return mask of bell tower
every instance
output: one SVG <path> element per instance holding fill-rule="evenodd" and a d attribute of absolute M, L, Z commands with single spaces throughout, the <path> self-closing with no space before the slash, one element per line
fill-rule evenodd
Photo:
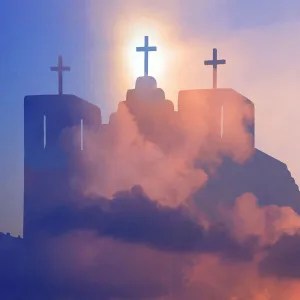
<path fill-rule="evenodd" d="M 35 237 L 38 232 L 38 228 L 37 223 L 44 210 L 48 210 L 58 201 L 63 197 L 67 198 L 72 196 L 73 190 L 69 183 L 73 172 L 80 172 L 76 166 L 71 152 L 76 152 L 77 157 L 85 154 L 84 148 L 85 144 L 84 134 L 88 130 L 92 130 L 96 131 L 100 129 L 102 123 L 101 118 L 101 112 L 98 107 L 80 98 L 73 95 L 63 94 L 62 85 L 62 72 L 64 67 L 62 65 L 62 59 L 60 57 L 59 66 L 54 70 L 59 72 L 59 91 L 58 95 L 42 95 L 26 96 L 24 100 L 24 217 L 23 234 L 26 239 Z M 64 135 L 67 130 L 68 136 Z"/>
<path fill-rule="evenodd" d="M 255 108 L 253 103 L 247 98 L 230 88 L 219 88 L 217 85 L 217 67 L 226 63 L 226 60 L 217 58 L 217 49 L 213 49 L 213 59 L 204 62 L 205 65 L 211 65 L 213 68 L 213 82 L 212 89 L 206 89 L 184 90 L 179 92 L 178 99 L 178 112 L 181 124 L 189 124 L 189 126 L 199 128 L 205 136 L 205 144 L 207 148 L 214 149 L 221 154 L 226 156 L 228 152 L 233 151 L 238 148 L 249 153 L 255 150 Z"/>
<path fill-rule="evenodd" d="M 170 132 L 174 132 L 174 124 L 176 117 L 176 113 L 172 101 L 166 99 L 164 90 L 157 86 L 157 81 L 153 76 L 149 76 L 149 51 L 157 51 L 157 48 L 153 46 L 149 46 L 149 39 L 146 35 L 144 47 L 137 47 L 135 51 L 144 52 L 144 75 L 137 78 L 136 80 L 134 89 L 128 89 L 126 96 L 126 100 L 119 103 L 117 111 L 110 116 L 109 124 L 113 126 L 127 114 L 133 119 L 137 126 L 140 134 L 150 141 L 158 145 L 166 150 L 171 148 L 171 144 L 174 145 L 174 134 L 170 134 Z"/>

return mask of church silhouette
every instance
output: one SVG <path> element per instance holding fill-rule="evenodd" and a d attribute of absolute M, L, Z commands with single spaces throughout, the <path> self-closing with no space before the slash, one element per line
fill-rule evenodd
<path fill-rule="evenodd" d="M 63 94 L 63 72 L 71 69 L 64 66 L 60 55 L 57 66 L 50 69 L 58 72 L 58 95 L 46 95 L 26 96 L 24 100 L 24 144 L 25 148 L 24 171 L 24 239 L 34 238 L 39 234 L 39 217 L 58 205 L 62 194 L 66 198 L 76 197 L 77 191 L 68 184 L 68 179 L 80 171 L 72 162 L 70 153 L 65 150 L 61 135 L 65 129 L 75 127 L 80 129 L 73 131 L 77 136 L 72 147 L 78 154 L 84 156 L 85 132 L 104 133 L 113 135 L 114 124 L 121 122 L 124 114 L 129 112 L 134 119 L 142 136 L 156 145 L 166 153 L 173 151 L 185 138 L 183 128 L 190 126 L 196 131 L 206 127 L 206 141 L 194 162 L 196 167 L 204 170 L 209 174 L 207 183 L 191 196 L 203 211 L 212 216 L 216 213 L 212 207 L 219 204 L 232 205 L 236 198 L 247 192 L 253 193 L 257 197 L 259 205 L 268 205 L 291 206 L 296 212 L 300 213 L 300 195 L 298 187 L 284 163 L 255 148 L 255 114 L 253 102 L 231 88 L 217 88 L 217 66 L 227 61 L 217 59 L 217 50 L 213 48 L 213 59 L 203 63 L 213 67 L 213 89 L 180 90 L 178 96 L 178 111 L 175 112 L 173 103 L 165 98 L 165 92 L 157 86 L 156 79 L 148 75 L 148 51 L 157 51 L 156 47 L 150 47 L 148 37 L 145 37 L 145 46 L 136 49 L 145 53 L 144 66 L 144 76 L 137 78 L 135 88 L 127 91 L 126 100 L 119 103 L 117 111 L 111 114 L 108 125 L 102 123 L 100 108 L 76 96 Z M 221 154 L 222 160 L 216 170 L 211 170 L 210 165 L 201 159 L 201 154 L 212 151 L 209 143 L 217 146 L 212 148 L 224 148 Z M 229 140 L 233 148 L 242 148 L 242 153 L 247 159 L 228 152 L 226 146 Z M 236 130 L 243 132 L 243 137 L 235 133 Z M 242 144 L 247 144 L 244 150 Z"/>
<path fill-rule="evenodd" d="M 178 110 L 174 109 L 173 101 L 166 99 L 163 89 L 159 88 L 156 79 L 149 75 L 149 52 L 158 50 L 149 44 L 149 38 L 145 37 L 144 47 L 137 47 L 137 52 L 144 52 L 144 75 L 136 79 L 135 87 L 127 91 L 125 100 L 119 103 L 116 111 L 110 115 L 108 124 L 103 124 L 100 107 L 76 96 L 63 93 L 63 72 L 70 71 L 70 67 L 64 66 L 62 56 L 58 56 L 58 65 L 49 69 L 58 74 L 58 93 L 53 95 L 32 95 L 24 97 L 24 215 L 23 238 L 15 238 L 8 234 L 0 233 L 0 291 L 1 299 L 33 299 L 37 296 L 41 299 L 58 299 L 57 295 L 70 296 L 74 295 L 88 299 L 114 299 L 120 295 L 128 297 L 126 283 L 118 287 L 120 274 L 116 274 L 117 284 L 106 281 L 106 270 L 116 261 L 122 264 L 129 257 L 130 268 L 138 253 L 129 248 L 129 256 L 119 256 L 119 247 L 106 261 L 99 260 L 97 267 L 102 270 L 105 278 L 100 285 L 94 279 L 98 276 L 94 264 L 94 251 L 87 254 L 88 258 L 74 267 L 86 248 L 78 248 L 79 256 L 73 255 L 73 247 L 90 240 L 75 234 L 75 242 L 64 237 L 72 230 L 93 231 L 100 242 L 98 251 L 107 242 L 119 245 L 141 244 L 143 248 L 174 254 L 209 253 L 244 261 L 251 259 L 251 251 L 256 247 L 255 240 L 237 241 L 217 226 L 221 216 L 219 207 L 232 208 L 237 198 L 247 193 L 252 193 L 260 206 L 272 205 L 289 206 L 300 214 L 300 192 L 286 165 L 255 147 L 255 107 L 252 101 L 231 88 L 219 88 L 217 82 L 217 67 L 226 63 L 225 59 L 218 59 L 217 49 L 213 49 L 213 59 L 204 62 L 204 66 L 212 66 L 212 89 L 181 90 L 178 94 Z M 192 208 L 204 213 L 212 226 L 207 230 L 180 207 L 157 205 L 155 198 L 148 197 L 142 184 L 135 182 L 126 190 L 112 190 L 119 196 L 91 199 L 82 193 L 84 185 L 94 176 L 95 169 L 99 162 L 87 151 L 91 143 L 96 144 L 96 148 L 108 153 L 117 146 L 116 136 L 126 138 L 128 119 L 133 123 L 138 136 L 166 157 L 180 158 L 194 170 L 204 171 L 206 180 L 182 199 Z M 134 299 L 142 299 L 149 291 L 134 281 L 129 281 L 136 292 Z M 143 253 L 138 261 L 138 279 L 147 269 L 153 260 L 144 264 Z M 116 160 L 116 171 L 123 178 L 129 177 L 130 170 L 119 171 Z M 159 295 L 166 292 L 150 282 L 150 295 L 157 287 Z M 149 167 L 149 163 L 142 160 L 138 164 L 142 172 Z M 91 172 L 87 174 L 83 168 L 82 161 L 87 161 Z M 105 168 L 100 169 L 100 180 L 105 178 Z M 159 265 L 159 272 L 169 267 Z M 99 201 L 94 207 L 90 199 Z M 178 183 L 170 180 L 171 188 Z M 111 252 L 109 246 L 102 251 Z M 97 297 L 87 298 L 94 293 Z M 88 268 L 81 273 L 81 267 Z M 123 149 L 118 149 L 118 153 L 122 154 Z M 176 266 L 172 257 L 172 267 Z M 173 286 L 177 286 L 176 277 Z M 150 257 L 146 252 L 146 260 Z M 148 151 L 143 157 L 147 158 Z"/>

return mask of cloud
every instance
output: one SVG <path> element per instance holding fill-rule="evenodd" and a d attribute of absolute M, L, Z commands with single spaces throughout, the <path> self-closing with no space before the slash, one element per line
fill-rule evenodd
<path fill-rule="evenodd" d="M 131 190 L 118 192 L 112 199 L 95 197 L 91 199 L 77 199 L 73 202 L 60 201 L 59 206 L 50 213 L 41 216 L 39 228 L 44 234 L 38 235 L 35 241 L 21 240 L 22 244 L 1 241 L 0 295 L 10 300 L 19 293 L 25 300 L 37 297 L 41 299 L 99 299 L 145 299 L 166 300 L 199 299 L 199 295 L 206 298 L 241 299 L 252 300 L 286 298 L 296 300 L 298 295 L 300 282 L 297 270 L 300 218 L 293 210 L 287 207 L 268 206 L 258 207 L 256 198 L 250 194 L 245 194 L 236 200 L 234 207 L 222 210 L 222 218 L 214 222 L 206 220 L 199 210 L 192 210 L 186 207 L 174 207 L 164 206 L 148 197 L 139 186 Z"/>
<path fill-rule="evenodd" d="M 95 231 L 101 237 L 110 237 L 124 242 L 142 244 L 164 251 L 188 253 L 219 253 L 223 256 L 233 259 L 251 259 L 253 248 L 255 245 L 255 239 L 251 239 L 238 243 L 230 234 L 229 230 L 221 224 L 214 224 L 207 229 L 193 219 L 188 210 L 183 207 L 173 208 L 161 206 L 156 202 L 150 199 L 145 195 L 140 187 L 135 187 L 129 192 L 118 192 L 113 199 L 100 199 L 91 201 L 87 199 L 82 199 L 81 202 L 93 202 L 93 205 L 86 205 L 84 208 L 69 204 L 57 208 L 53 211 L 47 212 L 45 216 L 40 216 L 40 222 L 37 223 L 38 230 L 41 230 L 45 236 L 52 235 L 59 235 L 68 234 L 73 231 L 82 230 Z"/>
<path fill-rule="evenodd" d="M 300 249 L 300 236 L 299 232 L 294 235 L 285 235 L 280 238 L 275 244 L 271 246 L 266 257 L 262 262 L 260 267 L 262 274 L 266 275 L 277 276 L 281 278 L 300 278 L 300 274 L 299 270 L 300 264 L 300 255 L 299 257 Z"/>
<path fill-rule="evenodd" d="M 191 194 L 205 184 L 208 175 L 202 170 L 194 166 L 193 156 L 189 157 L 187 152 L 194 154 L 200 143 L 191 143 L 191 147 L 185 148 L 190 140 L 186 140 L 178 149 L 176 145 L 178 138 L 176 128 L 180 128 L 176 122 L 165 131 L 163 122 L 165 122 L 164 116 L 153 126 L 147 126 L 151 137 L 155 136 L 156 141 L 150 140 L 149 135 L 144 134 L 131 113 L 124 107 L 115 122 L 109 125 L 104 125 L 99 132 L 85 131 L 85 142 L 84 151 L 85 155 L 79 152 L 73 152 L 72 145 L 70 154 L 73 162 L 79 172 L 73 173 L 71 185 L 76 188 L 80 186 L 81 190 L 86 196 L 95 195 L 110 197 L 117 191 L 130 189 L 133 185 L 140 185 L 150 197 L 165 205 L 177 206 L 185 202 Z M 72 128 L 65 131 L 61 136 L 64 141 L 70 136 L 75 137 L 79 134 L 73 134 L 78 128 Z M 171 144 L 169 147 L 170 151 L 165 151 L 162 147 L 165 140 Z M 179 131 L 179 136 L 183 133 Z"/>

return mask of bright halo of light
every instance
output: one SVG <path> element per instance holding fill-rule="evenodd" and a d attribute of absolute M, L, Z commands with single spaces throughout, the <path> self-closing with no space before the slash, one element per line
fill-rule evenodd
<path fill-rule="evenodd" d="M 148 76 L 152 76 L 157 80 L 158 86 L 169 92 L 171 99 L 176 99 L 178 91 L 178 81 L 181 76 L 177 76 L 179 66 L 183 65 L 181 62 L 183 47 L 178 40 L 176 28 L 176 23 L 168 22 L 163 18 L 159 18 L 155 15 L 137 18 L 137 13 L 132 16 L 125 15 L 119 17 L 118 21 L 113 27 L 114 39 L 113 37 L 114 45 L 110 54 L 112 64 L 111 67 L 112 72 L 109 73 L 109 81 L 116 83 L 111 90 L 117 95 L 116 100 L 124 96 L 124 91 L 134 88 L 137 77 L 144 75 L 144 53 L 135 51 L 137 47 L 143 47 L 145 35 L 149 37 L 149 46 L 155 46 L 158 50 L 149 52 Z"/>
<path fill-rule="evenodd" d="M 149 70 L 148 75 L 154 77 L 158 80 L 163 77 L 166 62 L 165 47 L 162 37 L 157 27 L 145 24 L 141 24 L 136 21 L 129 29 L 128 35 L 129 39 L 126 43 L 125 49 L 125 53 L 126 69 L 128 70 L 128 74 L 131 78 L 131 80 L 144 75 L 144 52 L 137 52 L 136 47 L 144 47 L 144 37 L 147 36 L 149 37 L 149 46 L 156 46 L 158 51 L 149 51 Z"/>

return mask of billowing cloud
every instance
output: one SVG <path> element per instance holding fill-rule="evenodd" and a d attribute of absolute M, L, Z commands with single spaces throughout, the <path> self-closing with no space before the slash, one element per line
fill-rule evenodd
<path fill-rule="evenodd" d="M 246 239 L 246 241 L 237 242 L 231 234 L 224 224 L 214 224 L 206 229 L 193 218 L 188 210 L 183 207 L 174 208 L 164 207 L 147 197 L 143 192 L 140 187 L 134 187 L 131 192 L 118 192 L 112 200 L 106 199 L 93 200 L 93 205 L 82 207 L 68 205 L 59 207 L 52 212 L 46 213 L 46 216 L 40 216 L 40 223 L 37 223 L 39 230 L 43 231 L 44 236 L 50 235 L 59 236 L 78 230 L 94 231 L 100 237 L 110 237 L 117 240 L 132 243 L 143 244 L 164 251 L 188 253 L 220 253 L 221 256 L 227 256 L 233 259 L 251 259 L 253 248 L 255 245 L 255 238 Z M 87 198 L 82 200 L 90 202 Z"/>
<path fill-rule="evenodd" d="M 19 293 L 26 300 L 37 296 L 41 299 L 131 299 L 179 300 L 186 299 L 198 299 L 201 295 L 206 298 L 243 299 L 249 300 L 282 299 L 287 295 L 293 300 L 297 299 L 300 281 L 297 269 L 300 220 L 299 216 L 290 208 L 271 206 L 259 207 L 254 196 L 248 193 L 237 199 L 233 209 L 225 209 L 219 222 L 207 222 L 199 212 L 182 207 L 165 207 L 149 198 L 138 186 L 129 191 L 118 192 L 112 199 L 99 198 L 85 199 L 88 205 L 80 206 L 76 200 L 41 217 L 39 229 L 44 232 L 43 237 L 30 242 L 25 240 L 18 240 L 14 242 L 7 237 L 1 241 L 1 261 L 0 277 L 1 281 L 0 294 L 10 300 Z"/>

